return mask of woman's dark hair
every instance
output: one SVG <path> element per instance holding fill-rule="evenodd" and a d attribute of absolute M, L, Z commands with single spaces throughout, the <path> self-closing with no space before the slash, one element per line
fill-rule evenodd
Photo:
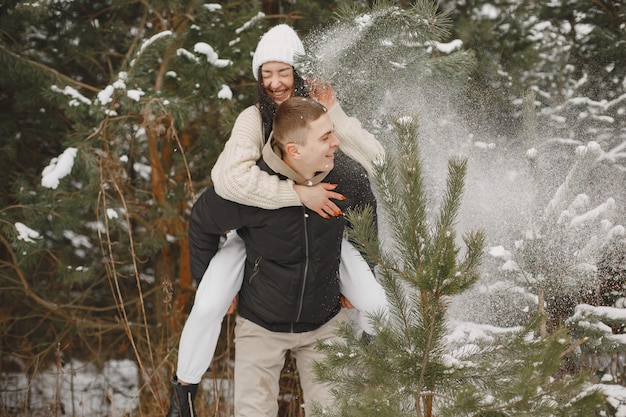
<path fill-rule="evenodd" d="M 273 126 L 273 120 L 277 107 L 276 103 L 274 101 L 266 92 L 263 84 L 261 71 L 263 70 L 261 65 L 258 70 L 257 87 L 258 104 L 262 118 L 264 140 L 267 141 L 272 130 Z M 293 70 L 294 78 L 294 96 L 305 97 L 309 97 L 309 92 L 305 81 L 294 68 Z"/>

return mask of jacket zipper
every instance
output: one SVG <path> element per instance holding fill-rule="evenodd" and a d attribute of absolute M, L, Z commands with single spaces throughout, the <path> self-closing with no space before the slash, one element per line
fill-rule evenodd
<path fill-rule="evenodd" d="M 308 224 L 308 216 L 306 212 L 306 208 L 303 205 L 304 222 L 304 233 L 305 255 L 305 263 L 303 271 L 303 277 L 300 295 L 299 305 L 297 314 L 296 319 L 292 324 L 292 333 L 294 328 L 294 324 L 299 321 L 301 316 L 303 305 L 304 294 L 307 282 L 308 271 L 309 261 L 309 247 Z"/>
<path fill-rule="evenodd" d="M 263 257 L 259 256 L 255 259 L 255 262 L 253 268 L 253 272 L 249 278 L 249 283 L 252 283 L 252 279 L 258 274 L 260 269 L 259 265 Z"/>

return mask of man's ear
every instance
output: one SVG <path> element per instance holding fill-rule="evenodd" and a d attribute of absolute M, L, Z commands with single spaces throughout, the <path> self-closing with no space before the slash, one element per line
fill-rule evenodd
<path fill-rule="evenodd" d="M 285 151 L 286 155 L 294 159 L 300 159 L 301 157 L 300 149 L 298 145 L 295 143 L 291 142 L 285 145 Z"/>

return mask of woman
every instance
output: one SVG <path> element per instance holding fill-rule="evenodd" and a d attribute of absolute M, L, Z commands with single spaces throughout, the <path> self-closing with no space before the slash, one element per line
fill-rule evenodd
<path fill-rule="evenodd" d="M 216 191 L 225 199 L 269 209 L 303 204 L 322 215 L 334 215 L 338 207 L 331 202 L 329 198 L 341 198 L 336 193 L 300 186 L 293 186 L 289 181 L 281 181 L 256 169 L 256 162 L 261 156 L 261 150 L 271 131 L 273 117 L 277 106 L 292 95 L 314 98 L 327 108 L 337 136 L 340 140 L 342 152 L 360 164 L 371 174 L 373 169 L 372 161 L 385 155 L 382 146 L 369 132 L 362 128 L 359 121 L 346 115 L 336 101 L 332 88 L 329 84 L 309 79 L 308 86 L 292 67 L 296 55 L 304 55 L 304 49 L 300 40 L 291 27 L 283 24 L 273 28 L 263 36 L 254 55 L 252 67 L 258 90 L 258 104 L 245 109 L 238 117 L 231 134 L 211 173 Z M 335 188 L 328 184 L 324 188 L 329 191 Z"/>
<path fill-rule="evenodd" d="M 307 83 L 297 73 L 293 66 L 296 56 L 304 54 L 303 44 L 290 26 L 282 24 L 270 29 L 261 39 L 254 54 L 252 67 L 258 88 L 258 103 L 244 110 L 237 118 L 231 134 L 211 173 L 216 192 L 222 197 L 239 203 L 269 209 L 303 204 L 325 218 L 343 214 L 331 199 L 344 199 L 342 195 L 333 191 L 338 185 L 324 183 L 311 187 L 294 185 L 292 181 L 282 180 L 259 170 L 255 163 L 261 156 L 261 149 L 271 133 L 274 114 L 278 106 L 290 96 L 311 96 L 325 106 L 334 125 L 334 132 L 341 142 L 341 151 L 351 158 L 340 158 L 341 169 L 348 169 L 354 172 L 354 180 L 368 181 L 367 174 L 373 172 L 372 161 L 383 156 L 384 151 L 380 143 L 353 118 L 347 116 L 336 101 L 332 88 L 326 83 L 313 80 Z M 245 248 L 235 232 L 230 232 L 226 241 L 209 265 L 203 277 L 194 277 L 199 283 L 194 305 L 181 335 L 178 358 L 177 375 L 173 382 L 172 400 L 168 417 L 194 416 L 193 403 L 198 384 L 211 362 L 221 328 L 221 322 L 229 307 L 240 288 L 245 260 Z M 344 239 L 342 250 L 340 279 L 342 292 L 350 302 L 346 301 L 347 306 L 353 305 L 363 313 L 372 313 L 386 308 L 386 298 L 381 286 L 377 283 L 367 264 L 356 250 Z M 372 332 L 369 321 L 364 317 L 359 321 L 366 331 Z"/>

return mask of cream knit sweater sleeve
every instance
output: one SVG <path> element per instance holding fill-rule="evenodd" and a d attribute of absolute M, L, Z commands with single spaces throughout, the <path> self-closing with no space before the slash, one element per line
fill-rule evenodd
<path fill-rule="evenodd" d="M 293 180 L 282 180 L 259 169 L 256 163 L 261 157 L 262 148 L 264 144 L 261 116 L 257 106 L 250 106 L 241 113 L 236 120 L 230 137 L 211 172 L 211 176 L 217 194 L 226 199 L 242 204 L 268 209 L 276 209 L 282 207 L 302 205 L 293 187 Z"/>
<path fill-rule="evenodd" d="M 334 132 L 340 141 L 340 148 L 344 153 L 364 167 L 370 176 L 373 174 L 373 162 L 383 158 L 385 153 L 384 149 L 380 142 L 370 133 L 362 127 L 358 119 L 348 116 L 337 102 L 328 112 L 330 118 L 334 125 Z"/>
<path fill-rule="evenodd" d="M 279 180 L 277 176 L 270 175 L 257 167 L 256 162 L 261 156 L 264 139 L 261 127 L 262 123 L 260 112 L 256 106 L 250 106 L 241 113 L 236 120 L 230 137 L 212 170 L 211 175 L 217 194 L 226 199 L 247 205 L 268 209 L 275 209 L 283 207 L 302 205 L 293 187 L 293 180 Z M 329 111 L 329 116 L 334 125 L 335 133 L 341 142 L 340 149 L 350 157 L 363 166 L 372 175 L 374 161 L 384 156 L 384 149 L 374 136 L 362 127 L 360 122 L 355 118 L 347 116 L 337 102 Z"/>

